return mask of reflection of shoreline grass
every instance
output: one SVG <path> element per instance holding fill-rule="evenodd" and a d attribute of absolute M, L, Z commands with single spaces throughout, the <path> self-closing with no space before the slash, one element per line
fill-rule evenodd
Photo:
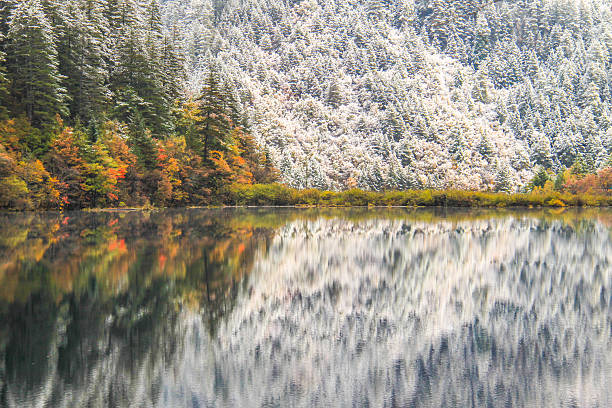
<path fill-rule="evenodd" d="M 567 207 L 605 207 L 612 206 L 612 195 L 578 195 L 557 192 L 535 193 L 518 193 L 514 194 L 452 190 L 419 190 L 375 192 L 356 189 L 338 192 L 313 189 L 299 190 L 276 184 L 268 185 L 233 185 L 227 190 L 226 204 L 261 206 L 313 206 L 346 207 L 365 206 L 464 207 L 478 208 L 483 207 Z"/>
<path fill-rule="evenodd" d="M 612 229 L 612 210 L 605 208 L 537 208 L 530 209 L 516 208 L 481 208 L 433 207 L 427 208 L 407 207 L 257 207 L 229 207 L 218 209 L 208 209 L 214 217 L 216 211 L 227 211 L 232 218 L 231 224 L 235 228 L 245 225 L 254 228 L 270 228 L 275 229 L 294 221 L 315 221 L 319 219 L 340 219 L 356 223 L 372 220 L 381 219 L 414 222 L 447 222 L 454 223 L 507 218 L 530 218 L 548 221 L 560 221 L 565 225 L 574 228 L 578 228 L 586 221 L 597 221 Z"/>

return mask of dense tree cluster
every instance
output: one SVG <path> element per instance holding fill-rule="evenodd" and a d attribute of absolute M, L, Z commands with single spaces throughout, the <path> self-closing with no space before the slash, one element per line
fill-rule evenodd
<path fill-rule="evenodd" d="M 278 177 L 293 188 L 399 190 L 419 188 L 481 190 L 514 192 L 539 186 L 533 183 L 538 173 L 547 174 L 555 190 L 609 192 L 608 170 L 612 162 L 612 10 L 604 0 L 500 0 L 330 0 L 326 1 L 198 0 L 1 0 L 0 5 L 0 207 L 41 208 L 158 204 L 177 205 L 212 203 L 228 184 L 267 183 Z"/>
<path fill-rule="evenodd" d="M 268 182 L 275 179 L 275 172 L 266 153 L 257 146 L 237 108 L 230 83 L 219 76 L 215 67 L 209 64 L 206 85 L 189 100 L 185 92 L 186 75 L 183 49 L 176 32 L 163 26 L 159 1 L 119 0 L 7 0 L 0 3 L 0 207 L 25 208 L 66 208 L 153 203 L 159 205 L 206 204 L 228 183 Z"/>
<path fill-rule="evenodd" d="M 165 0 L 163 15 L 167 26 L 181 28 L 192 85 L 196 90 L 211 59 L 215 60 L 240 91 L 240 102 L 250 116 L 254 135 L 269 150 L 285 181 L 294 187 L 344 188 L 357 186 L 370 189 L 414 187 L 507 190 L 517 190 L 527 186 L 540 166 L 558 173 L 580 161 L 591 173 L 609 165 L 612 148 L 611 108 L 612 38 L 612 12 L 606 0 L 318 0 L 289 1 L 285 0 Z"/>

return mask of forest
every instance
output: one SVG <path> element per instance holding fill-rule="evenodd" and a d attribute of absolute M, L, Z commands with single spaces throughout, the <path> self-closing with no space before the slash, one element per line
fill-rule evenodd
<path fill-rule="evenodd" d="M 542 168 L 555 177 L 576 164 L 577 173 L 593 174 L 610 165 L 612 134 L 611 126 L 612 10 L 606 0 L 165 0 L 163 10 L 165 24 L 182 32 L 190 89 L 197 89 L 211 59 L 232 79 L 257 141 L 267 149 L 289 187 L 340 190 L 357 187 L 365 190 L 448 189 L 523 192 Z"/>
<path fill-rule="evenodd" d="M 121 206 L 168 206 L 209 204 L 223 186 L 233 183 L 274 182 L 278 176 L 265 151 L 256 144 L 232 97 L 232 90 L 212 65 L 198 94 L 186 97 L 184 56 L 174 34 L 164 29 L 157 0 L 145 5 L 122 1 L 48 1 L 0 1 L 2 66 L 0 85 L 2 104 L 0 127 L 0 207 L 20 209 L 61 209 Z"/>
<path fill-rule="evenodd" d="M 441 190 L 530 194 L 520 199 L 500 194 L 486 200 L 463 194 L 462 205 L 608 205 L 612 183 L 610 86 L 612 67 L 612 14 L 601 1 L 546 0 L 530 1 L 312 1 L 60 0 L 1 0 L 0 5 L 0 208 L 33 210 L 119 207 L 257 204 L 310 205 L 440 205 L 441 201 L 428 196 L 452 196 Z M 422 190 L 423 199 L 382 200 L 385 193 Z M 279 191 L 290 199 L 270 198 L 267 191 Z M 362 198 L 354 201 L 347 189 Z"/>

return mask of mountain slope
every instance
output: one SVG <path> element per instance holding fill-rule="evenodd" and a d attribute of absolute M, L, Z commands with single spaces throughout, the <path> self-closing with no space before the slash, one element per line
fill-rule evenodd
<path fill-rule="evenodd" d="M 295 187 L 343 188 L 355 185 L 371 189 L 428 187 L 445 188 L 517 190 L 532 177 L 536 165 L 556 170 L 579 161 L 591 171 L 606 164 L 612 150 L 612 132 L 610 128 L 610 78 L 612 43 L 612 15 L 609 4 L 602 0 L 579 2 L 568 0 L 478 1 L 336 0 L 322 1 L 168 0 L 164 2 L 165 23 L 176 32 L 181 32 L 188 55 L 192 89 L 197 91 L 200 79 L 211 66 L 221 70 L 233 85 L 255 136 L 270 151 L 286 182 Z"/>

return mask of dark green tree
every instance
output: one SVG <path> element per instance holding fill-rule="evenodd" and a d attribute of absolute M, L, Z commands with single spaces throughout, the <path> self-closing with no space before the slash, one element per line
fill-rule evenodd
<path fill-rule="evenodd" d="M 7 64 L 8 76 L 10 83 L 13 115 L 24 112 L 30 121 L 36 126 L 48 126 L 55 122 L 54 118 L 56 114 L 67 115 L 65 101 L 66 97 L 65 90 L 61 85 L 62 77 L 59 72 L 57 51 L 54 39 L 52 27 L 42 10 L 42 6 L 39 0 L 26 0 L 16 5 L 11 18 L 7 46 Z"/>
<path fill-rule="evenodd" d="M 229 96 L 226 89 L 222 84 L 217 71 L 211 67 L 205 81 L 198 99 L 197 100 L 200 111 L 200 119 L 197 125 L 199 140 L 195 141 L 191 147 L 200 154 L 206 161 L 210 150 L 224 150 L 231 130 L 234 125 L 231 118 L 233 114 Z"/>
<path fill-rule="evenodd" d="M 101 116 L 108 103 L 107 72 L 104 66 L 104 50 L 103 37 L 104 31 L 100 26 L 103 20 L 100 7 L 89 0 L 84 6 L 77 1 L 67 1 L 65 5 L 64 17 L 60 25 L 56 30 L 61 73 L 64 77 L 65 87 L 70 97 L 69 109 L 73 119 L 78 118 L 87 124 Z"/>
<path fill-rule="evenodd" d="M 5 68 L 6 61 L 6 57 L 4 52 L 0 48 L 0 120 L 7 118 L 8 114 L 7 106 L 9 93 L 9 83 L 7 77 L 6 66 Z M 0 33 L 0 43 L 2 39 L 2 35 Z"/>
<path fill-rule="evenodd" d="M 146 127 L 145 120 L 138 110 L 135 110 L 130 119 L 130 124 L 129 143 L 132 150 L 137 157 L 140 165 L 146 169 L 154 169 L 156 162 L 156 148 L 155 141 L 152 137 L 150 130 Z"/>
<path fill-rule="evenodd" d="M 187 79 L 187 74 L 184 55 L 178 44 L 178 34 L 175 32 L 179 29 L 175 29 L 171 34 L 166 34 L 162 41 L 161 50 L 162 81 L 162 85 L 169 101 L 173 102 L 182 97 Z"/>
<path fill-rule="evenodd" d="M 546 183 L 550 178 L 548 173 L 544 167 L 540 167 L 539 169 L 530 183 L 532 187 L 538 187 L 542 188 L 544 187 Z"/>
<path fill-rule="evenodd" d="M 119 56 L 118 65 L 111 78 L 111 88 L 117 99 L 117 106 L 121 109 L 116 109 L 117 119 L 126 120 L 125 112 L 131 114 L 137 108 L 144 119 L 146 125 L 152 132 L 154 136 L 159 137 L 169 133 L 171 129 L 170 110 L 170 105 L 163 89 L 163 82 L 160 76 L 159 56 L 150 49 L 141 37 L 141 31 L 130 27 L 126 31 L 121 40 L 118 51 Z M 134 102 L 138 102 L 138 107 L 134 106 Z"/>

